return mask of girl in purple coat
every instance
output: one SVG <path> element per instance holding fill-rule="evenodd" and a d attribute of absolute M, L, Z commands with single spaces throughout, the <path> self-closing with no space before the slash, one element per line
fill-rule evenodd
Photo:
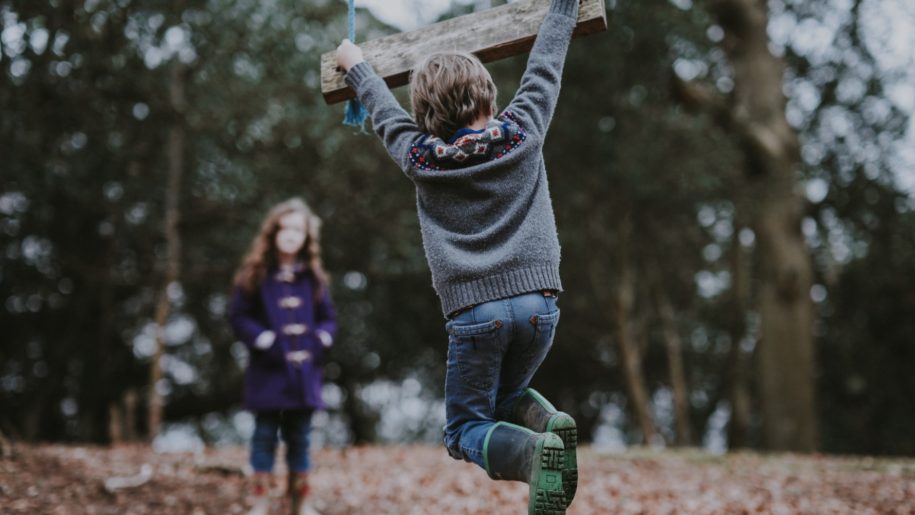
<path fill-rule="evenodd" d="M 289 473 L 287 490 L 293 515 L 315 513 L 306 500 L 308 488 L 310 422 L 313 411 L 324 407 L 321 397 L 323 359 L 336 334 L 335 312 L 329 296 L 328 277 L 322 266 L 319 243 L 319 220 L 301 199 L 293 198 L 274 207 L 268 214 L 235 276 L 229 318 L 235 334 L 249 349 L 249 360 L 245 374 L 244 407 L 254 413 L 256 424 L 251 442 L 250 463 L 255 472 L 253 514 L 264 515 L 269 511 L 272 474 L 279 434 L 284 440 Z"/>

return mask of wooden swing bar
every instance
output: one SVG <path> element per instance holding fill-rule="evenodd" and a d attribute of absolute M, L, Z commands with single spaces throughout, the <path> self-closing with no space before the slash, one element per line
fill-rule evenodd
<path fill-rule="evenodd" d="M 446 20 L 409 32 L 395 34 L 360 44 L 365 59 L 391 88 L 407 84 L 412 66 L 421 58 L 432 53 L 446 51 L 462 51 L 474 53 L 482 62 L 490 62 L 527 52 L 532 47 L 540 26 L 548 11 L 550 0 L 522 0 L 512 3 Z M 356 93 L 344 83 L 344 73 L 336 67 L 335 51 L 323 53 L 321 60 L 321 83 L 322 93 L 327 104 L 334 104 L 354 97 Z M 574 36 L 581 36 L 607 30 L 606 13 L 603 0 L 582 0 Z"/>

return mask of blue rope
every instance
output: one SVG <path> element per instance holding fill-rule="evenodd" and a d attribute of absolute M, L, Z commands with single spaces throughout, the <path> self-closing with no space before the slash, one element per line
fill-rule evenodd
<path fill-rule="evenodd" d="M 355 11 L 354 0 L 348 0 L 348 11 L 347 15 L 348 25 L 348 37 L 351 41 L 355 43 Z"/>
<path fill-rule="evenodd" d="M 350 100 L 346 103 L 343 123 L 350 126 L 357 127 L 364 130 L 364 123 L 368 115 L 367 111 L 363 104 L 356 98 Z M 355 9 L 354 0 L 348 0 L 348 10 L 347 14 L 348 28 L 348 38 L 355 44 Z"/>

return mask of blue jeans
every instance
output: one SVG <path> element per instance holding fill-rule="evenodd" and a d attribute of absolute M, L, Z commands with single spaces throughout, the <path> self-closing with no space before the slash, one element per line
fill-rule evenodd
<path fill-rule="evenodd" d="M 286 446 L 286 463 L 290 472 L 306 472 L 310 469 L 309 453 L 312 410 L 297 410 L 269 411 L 255 413 L 255 428 L 251 443 L 250 463 L 255 472 L 272 472 L 275 460 L 275 453 L 278 441 L 278 432 L 280 432 Z"/>
<path fill-rule="evenodd" d="M 449 337 L 445 389 L 446 419 L 444 442 L 452 458 L 474 462 L 483 468 L 483 446 L 486 433 L 497 422 L 508 418 L 513 404 L 528 386 L 533 376 L 550 350 L 559 317 L 555 296 L 545 296 L 541 291 L 483 303 L 458 313 L 445 324 Z"/>

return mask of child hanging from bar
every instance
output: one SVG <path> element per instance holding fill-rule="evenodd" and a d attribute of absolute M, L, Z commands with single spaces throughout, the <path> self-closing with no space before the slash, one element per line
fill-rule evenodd
<path fill-rule="evenodd" d="M 559 316 L 557 297 L 562 288 L 559 273 L 560 249 L 547 181 L 542 149 L 559 92 L 562 69 L 579 8 L 579 0 L 552 0 L 535 42 L 517 94 L 500 113 L 496 107 L 496 87 L 484 66 L 473 55 L 458 53 L 431 54 L 415 67 L 410 81 L 413 117 L 403 110 L 385 84 L 350 41 L 345 39 L 337 49 L 337 64 L 347 71 L 346 80 L 369 111 L 375 129 L 388 151 L 416 187 L 418 212 L 426 255 L 445 318 L 449 340 L 445 389 L 446 409 L 445 444 L 451 457 L 470 461 L 484 468 L 491 478 L 529 482 L 529 513 L 564 513 L 577 488 L 576 427 L 573 418 L 557 409 L 528 385 L 551 347 Z"/>
<path fill-rule="evenodd" d="M 270 511 L 275 455 L 279 432 L 286 446 L 286 463 L 288 471 L 287 495 L 292 515 L 313 515 L 317 513 L 308 501 L 309 448 L 312 412 L 324 407 L 321 397 L 323 356 L 332 343 L 336 331 L 335 312 L 329 296 L 328 278 L 322 264 L 319 242 L 320 221 L 300 198 L 292 198 L 273 207 L 267 215 L 235 277 L 229 316 L 234 333 L 249 348 L 249 360 L 245 373 L 244 406 L 255 414 L 255 429 L 251 440 L 250 463 L 255 473 L 250 515 L 267 515 Z"/>

